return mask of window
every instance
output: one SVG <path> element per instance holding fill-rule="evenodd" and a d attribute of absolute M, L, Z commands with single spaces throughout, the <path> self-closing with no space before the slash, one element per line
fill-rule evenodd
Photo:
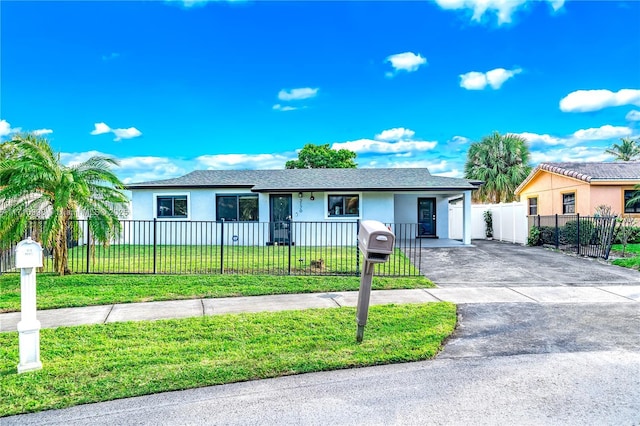
<path fill-rule="evenodd" d="M 632 205 L 628 205 L 628 201 L 635 197 L 636 195 L 640 195 L 640 191 L 632 190 L 624 190 L 624 213 L 640 213 L 640 199 L 636 200 Z"/>
<path fill-rule="evenodd" d="M 528 203 L 529 215 L 534 216 L 538 214 L 538 199 L 539 198 L 535 197 L 534 198 L 530 198 L 528 199 Z"/>
<path fill-rule="evenodd" d="M 187 200 L 187 195 L 171 196 L 166 196 L 157 196 L 157 218 L 188 218 Z"/>
<path fill-rule="evenodd" d="M 344 195 L 328 195 L 328 217 L 358 217 L 360 213 L 359 199 L 359 195 L 355 194 L 348 194 Z"/>
<path fill-rule="evenodd" d="M 563 214 L 574 214 L 575 212 L 575 193 L 571 193 L 567 194 L 562 194 L 563 200 Z"/>
<path fill-rule="evenodd" d="M 258 195 L 220 195 L 216 197 L 217 215 L 216 213 L 217 220 L 234 221 L 258 221 Z"/>

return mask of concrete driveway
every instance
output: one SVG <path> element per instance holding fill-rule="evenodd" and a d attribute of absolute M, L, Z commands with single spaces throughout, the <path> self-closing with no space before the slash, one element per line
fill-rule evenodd
<path fill-rule="evenodd" d="M 640 283 L 640 272 L 608 264 L 601 260 L 570 255 L 540 247 L 530 247 L 496 241 L 473 240 L 474 247 L 422 248 L 420 264 L 422 273 L 441 287 L 485 287 L 568 286 L 588 286 L 625 285 Z"/>

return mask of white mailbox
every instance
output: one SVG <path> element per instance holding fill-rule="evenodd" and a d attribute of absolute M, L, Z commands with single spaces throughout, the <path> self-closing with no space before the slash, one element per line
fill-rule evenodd
<path fill-rule="evenodd" d="M 43 267 L 43 258 L 42 254 L 43 250 L 40 244 L 29 237 L 27 239 L 18 243 L 15 250 L 16 257 L 15 268 L 26 268 Z"/>
<path fill-rule="evenodd" d="M 392 254 L 395 240 L 395 236 L 382 222 L 371 220 L 361 220 L 358 236 L 358 245 L 364 256 L 366 261 L 373 263 L 382 263 L 388 261 L 390 255 Z"/>

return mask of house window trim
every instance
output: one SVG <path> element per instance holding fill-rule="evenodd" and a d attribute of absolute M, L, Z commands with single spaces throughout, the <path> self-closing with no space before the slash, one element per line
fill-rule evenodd
<path fill-rule="evenodd" d="M 247 193 L 214 193 L 215 213 L 215 217 L 216 221 L 221 221 L 221 219 L 218 219 L 218 197 L 236 197 L 237 199 L 236 204 L 237 216 L 239 219 L 240 215 L 239 197 L 252 197 L 256 198 L 257 202 L 257 220 L 224 220 L 228 222 L 239 223 L 258 223 L 260 216 L 260 199 L 259 195 L 253 192 L 249 192 Z"/>
<path fill-rule="evenodd" d="M 527 212 L 529 216 L 535 216 L 539 215 L 539 198 L 536 194 L 535 196 L 531 196 L 527 197 Z M 536 200 L 536 206 L 535 204 L 536 209 L 536 213 L 535 214 L 531 214 L 531 207 L 530 200 Z"/>
<path fill-rule="evenodd" d="M 169 193 L 153 193 L 153 217 L 158 220 L 169 221 L 191 220 L 191 201 L 190 192 L 173 192 Z M 180 197 L 182 196 L 186 196 L 187 206 L 187 217 L 162 216 L 158 216 L 158 198 L 169 197 Z"/>
<path fill-rule="evenodd" d="M 331 192 L 326 192 L 324 198 L 324 218 L 327 220 L 357 220 L 362 218 L 362 213 L 363 201 L 362 192 L 344 191 L 333 191 Z M 341 196 L 341 195 L 345 196 L 352 195 L 358 196 L 358 215 L 349 215 L 331 216 L 328 214 L 329 206 L 329 197 L 332 196 Z"/>
<path fill-rule="evenodd" d="M 625 192 L 631 192 L 632 194 L 637 191 L 632 187 L 628 187 L 630 188 L 622 188 L 622 211 L 623 211 L 625 215 L 631 215 L 636 216 L 640 215 L 640 204 L 637 208 L 636 206 L 636 211 L 630 212 L 632 211 L 627 211 Z"/>
<path fill-rule="evenodd" d="M 577 191 L 573 190 L 574 191 L 561 192 L 561 198 L 562 214 L 565 215 L 576 215 L 577 213 Z M 565 208 L 564 197 L 566 195 L 573 195 L 574 197 L 574 202 L 573 204 L 574 208 L 574 212 L 572 213 L 565 213 L 564 208 Z"/>

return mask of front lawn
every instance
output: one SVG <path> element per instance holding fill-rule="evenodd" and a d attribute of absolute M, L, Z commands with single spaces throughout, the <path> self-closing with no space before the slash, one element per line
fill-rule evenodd
<path fill-rule="evenodd" d="M 625 258 L 621 258 L 613 260 L 612 264 L 619 266 L 640 270 L 640 244 L 627 244 L 625 251 Z M 612 254 L 619 256 L 622 254 L 622 244 L 613 244 L 611 250 Z"/>
<path fill-rule="evenodd" d="M 0 373 L 2 384 L 2 397 L 0 401 L 0 416 L 44 410 L 168 391 L 311 372 L 422 360 L 434 357 L 440 349 L 443 341 L 455 329 L 456 309 L 453 304 L 443 302 L 426 304 L 371 306 L 363 343 L 355 343 L 355 308 L 316 309 L 301 311 L 213 316 L 176 320 L 118 323 L 41 330 L 41 358 L 43 370 L 17 375 L 18 353 L 18 336 L 17 332 L 0 334 Z"/>
<path fill-rule="evenodd" d="M 48 274 L 37 274 L 37 309 L 47 309 L 109 304 L 184 299 L 302 293 L 342 291 L 358 291 L 360 279 L 356 277 L 314 276 L 217 275 L 102 275 L 82 274 L 63 276 Z M 20 274 L 13 273 L 0 275 L 0 312 L 20 311 Z M 424 277 L 377 277 L 373 279 L 373 289 L 401 289 L 434 287 L 433 283 Z"/>

